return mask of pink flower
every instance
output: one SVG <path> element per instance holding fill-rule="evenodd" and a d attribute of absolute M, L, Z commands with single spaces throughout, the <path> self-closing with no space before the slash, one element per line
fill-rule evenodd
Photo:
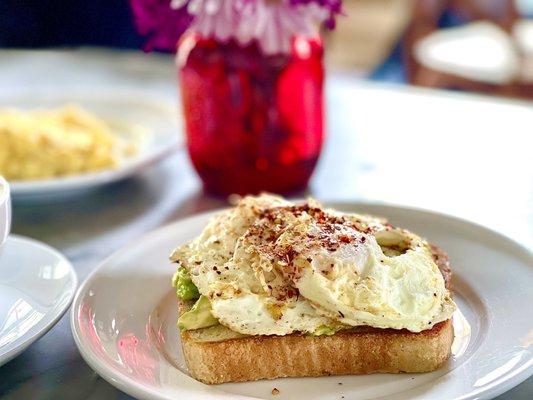
<path fill-rule="evenodd" d="M 175 49 L 175 43 L 185 30 L 191 29 L 206 37 L 213 37 L 222 42 L 234 39 L 244 46 L 255 39 L 265 54 L 285 53 L 289 51 L 292 38 L 296 35 L 307 37 L 317 36 L 320 25 L 324 23 L 330 28 L 334 28 L 334 16 L 341 12 L 341 0 L 144 0 L 131 0 L 139 32 L 150 36 L 149 48 Z M 165 2 L 168 9 L 165 11 Z"/>
<path fill-rule="evenodd" d="M 145 51 L 151 51 L 155 49 L 175 51 L 178 38 L 188 29 L 193 20 L 193 16 L 180 10 L 174 10 L 170 8 L 170 0 L 130 0 L 132 10 L 137 28 L 140 34 L 149 37 L 145 46 Z"/>

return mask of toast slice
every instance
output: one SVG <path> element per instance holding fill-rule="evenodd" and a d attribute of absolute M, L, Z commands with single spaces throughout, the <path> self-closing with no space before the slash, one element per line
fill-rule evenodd
<path fill-rule="evenodd" d="M 358 327 L 339 332 L 331 336 L 320 336 L 316 337 L 302 334 L 294 334 L 283 336 L 246 336 L 233 331 L 221 325 L 195 330 L 181 332 L 182 348 L 189 372 L 194 378 L 208 384 L 214 384 L 286 377 L 369 374 L 374 373 L 429 372 L 437 369 L 448 359 L 454 336 L 451 319 L 435 325 L 432 329 L 416 333 L 405 330 L 381 329 L 366 327 Z M 435 259 L 445 279 L 446 287 L 450 286 L 450 270 L 447 256 L 436 247 L 432 247 Z M 180 314 L 190 309 L 191 303 L 180 302 Z"/>

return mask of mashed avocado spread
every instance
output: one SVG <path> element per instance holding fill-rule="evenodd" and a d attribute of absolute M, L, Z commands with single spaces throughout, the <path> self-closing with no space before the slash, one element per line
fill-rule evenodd
<path fill-rule="evenodd" d="M 204 328 L 218 324 L 218 320 L 211 314 L 211 305 L 208 298 L 200 295 L 198 290 L 192 281 L 188 272 L 184 268 L 180 267 L 174 275 L 172 281 L 172 283 L 176 290 L 177 295 L 183 300 L 197 300 L 191 309 L 180 316 L 178 320 L 178 326 L 180 330 L 188 330 Z"/>
<path fill-rule="evenodd" d="M 217 319 L 211 313 L 211 304 L 208 298 L 204 296 L 200 296 L 200 297 L 191 309 L 180 316 L 178 320 L 178 326 L 180 330 L 188 330 L 204 328 L 219 324 Z"/>
<path fill-rule="evenodd" d="M 329 327 L 325 325 L 321 325 L 310 335 L 315 336 L 320 336 L 325 335 L 330 336 L 335 334 L 339 329 L 337 328 Z"/>
<path fill-rule="evenodd" d="M 176 271 L 173 277 L 172 282 L 173 286 L 176 288 L 176 292 L 178 297 L 184 300 L 191 300 L 199 298 L 200 294 L 197 288 L 192 281 L 189 274 L 185 268 L 181 267 Z"/>

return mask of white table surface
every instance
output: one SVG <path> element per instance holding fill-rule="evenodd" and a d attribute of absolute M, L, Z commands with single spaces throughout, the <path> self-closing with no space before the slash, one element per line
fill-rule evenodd
<path fill-rule="evenodd" d="M 350 76 L 331 73 L 327 83 L 328 135 L 323 154 L 307 193 L 325 201 L 361 199 L 418 206 L 461 216 L 500 231 L 533 248 L 533 104 L 498 100 L 475 96 L 357 82 Z M 81 282 L 101 260 L 133 238 L 171 221 L 198 212 L 224 206 L 223 201 L 205 195 L 190 165 L 185 150 L 181 150 L 136 178 L 103 188 L 80 199 L 46 204 L 15 203 L 13 231 L 47 242 L 62 251 L 74 264 Z M 119 88 L 140 88 L 158 94 L 162 102 L 176 103 L 175 71 L 171 57 L 86 49 L 80 51 L 0 52 L 0 90 L 14 90 L 18 87 L 37 87 L 55 91 L 65 86 Z M 0 399 L 125 399 L 129 398 L 92 372 L 80 357 L 72 339 L 67 314 L 53 329 L 21 355 L 0 368 Z M 498 398 L 502 400 L 533 399 L 533 377 Z"/>

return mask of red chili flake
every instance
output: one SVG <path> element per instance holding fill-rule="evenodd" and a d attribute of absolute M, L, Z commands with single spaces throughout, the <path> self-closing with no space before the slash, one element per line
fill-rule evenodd
<path fill-rule="evenodd" d="M 346 235 L 341 235 L 340 237 L 339 235 L 339 240 L 344 243 L 350 243 L 351 239 Z"/>
<path fill-rule="evenodd" d="M 366 241 L 366 237 L 363 236 L 363 238 L 362 236 L 360 240 L 362 244 L 363 243 Z"/>
<path fill-rule="evenodd" d="M 294 259 L 298 254 L 298 252 L 294 250 L 291 246 L 289 246 L 285 253 L 285 257 L 287 260 L 288 264 L 291 264 Z"/>
<path fill-rule="evenodd" d="M 299 296 L 299 290 L 296 288 L 288 288 L 287 292 L 286 294 L 288 298 L 293 298 L 291 297 Z"/>

